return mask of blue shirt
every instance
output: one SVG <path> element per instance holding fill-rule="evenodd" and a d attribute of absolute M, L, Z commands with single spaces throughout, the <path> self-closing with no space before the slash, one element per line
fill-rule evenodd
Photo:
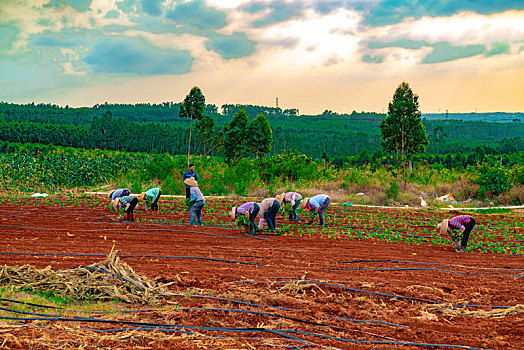
<path fill-rule="evenodd" d="M 328 196 L 324 194 L 320 194 L 310 198 L 308 202 L 311 207 L 311 208 L 315 209 L 321 206 L 328 197 Z"/>
<path fill-rule="evenodd" d="M 191 172 L 188 169 L 183 175 L 183 181 L 184 181 L 189 178 L 194 177 L 197 182 L 198 182 L 198 176 L 196 172 L 195 171 Z M 191 187 L 186 184 L 185 183 L 185 187 L 187 188 Z"/>

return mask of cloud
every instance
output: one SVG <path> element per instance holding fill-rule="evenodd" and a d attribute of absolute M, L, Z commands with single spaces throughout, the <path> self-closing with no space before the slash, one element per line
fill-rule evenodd
<path fill-rule="evenodd" d="M 189 73 L 192 62 L 192 58 L 188 51 L 183 51 L 161 50 L 149 45 L 144 41 L 140 39 L 113 36 L 96 39 L 90 52 L 84 57 L 84 61 L 94 73 L 113 74 L 144 75 L 168 75 Z"/>
<path fill-rule="evenodd" d="M 417 41 L 406 39 L 400 39 L 395 41 L 386 43 L 382 42 L 368 42 L 368 48 L 373 49 L 379 49 L 393 47 L 398 47 L 406 49 L 414 50 L 419 49 L 425 46 L 430 46 L 429 42 L 423 41 Z"/>
<path fill-rule="evenodd" d="M 248 56 L 254 52 L 255 48 L 255 42 L 248 39 L 244 33 L 235 32 L 230 36 L 226 36 L 218 35 L 214 38 L 211 38 L 205 43 L 206 49 L 214 51 L 221 55 L 224 59 L 228 59 L 239 58 L 243 57 Z"/>
<path fill-rule="evenodd" d="M 262 19 L 253 22 L 253 27 L 257 28 L 264 27 L 269 25 L 283 22 L 294 18 L 298 18 L 303 12 L 305 5 L 302 1 L 287 2 L 283 2 L 279 0 L 274 0 L 269 2 L 265 2 L 257 1 L 249 5 L 242 7 L 245 12 L 252 13 L 262 13 Z"/>
<path fill-rule="evenodd" d="M 166 13 L 166 18 L 170 19 L 178 25 L 188 26 L 188 27 L 203 31 L 220 29 L 226 25 L 226 15 L 223 13 L 213 8 L 206 6 L 203 0 L 193 0 L 195 1 L 181 3 L 177 4 L 173 11 L 172 9 Z"/>
<path fill-rule="evenodd" d="M 154 16 L 160 16 L 162 13 L 162 6 L 163 0 L 142 0 L 142 9 L 148 14 Z"/>
<path fill-rule="evenodd" d="M 15 27 L 9 26 L 4 26 L 0 25 L 0 52 L 10 48 L 16 36 L 19 32 L 19 29 Z"/>
<path fill-rule="evenodd" d="M 43 7 L 45 8 L 49 8 L 53 7 L 58 8 L 65 6 L 69 6 L 74 9 L 80 12 L 84 12 L 88 10 L 91 5 L 92 1 L 93 0 L 51 0 L 48 4 L 44 4 Z"/>
<path fill-rule="evenodd" d="M 485 15 L 502 12 L 509 10 L 524 10 L 524 2 L 521 0 L 484 0 L 480 1 L 464 0 L 386 0 L 379 3 L 376 7 L 372 8 L 365 17 L 365 23 L 371 26 L 382 26 L 399 23 L 405 19 L 410 17 L 418 19 L 424 16 L 434 17 L 449 16 L 465 11 Z"/>
<path fill-rule="evenodd" d="M 422 61 L 423 64 L 441 63 L 470 57 L 483 54 L 486 52 L 486 46 L 484 45 L 453 46 L 446 42 L 441 42 L 430 45 L 433 47 L 433 52 L 427 55 Z"/>
<path fill-rule="evenodd" d="M 362 57 L 362 61 L 368 63 L 382 63 L 383 61 L 383 57 L 381 56 L 374 56 L 366 55 Z"/>
<path fill-rule="evenodd" d="M 511 48 L 509 43 L 507 42 L 496 42 L 492 44 L 490 48 L 485 54 L 486 57 L 489 57 L 502 54 L 511 54 Z"/>

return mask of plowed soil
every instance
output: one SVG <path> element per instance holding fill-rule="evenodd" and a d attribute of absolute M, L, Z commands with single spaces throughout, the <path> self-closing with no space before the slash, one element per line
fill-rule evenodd
<path fill-rule="evenodd" d="M 27 349 L 62 348 L 102 348 L 125 349 L 137 348 L 230 349 L 318 348 L 361 349 L 437 349 L 444 345 L 459 348 L 524 349 L 524 313 L 493 316 L 489 313 L 524 304 L 524 258 L 520 255 L 468 253 L 456 253 L 453 247 L 415 246 L 368 240 L 329 239 L 320 233 L 305 237 L 266 235 L 248 236 L 240 230 L 211 227 L 190 227 L 184 224 L 114 221 L 115 214 L 100 206 L 89 208 L 0 204 L 0 265 L 17 266 L 30 264 L 42 269 L 48 266 L 56 270 L 88 265 L 101 260 L 114 248 L 137 273 L 161 283 L 174 282 L 169 286 L 170 292 L 224 298 L 243 302 L 194 297 L 170 297 L 160 309 L 145 305 L 119 305 L 130 310 L 156 310 L 126 315 L 112 315 L 112 320 L 124 319 L 139 322 L 183 325 L 192 335 L 157 331 L 121 331 L 127 326 L 56 321 L 43 323 L 27 320 L 23 326 L 0 322 L 0 347 Z M 189 216 L 186 211 L 175 215 L 139 211 L 135 215 L 140 219 L 171 220 Z M 85 330 L 121 329 L 104 333 Z M 204 210 L 204 220 L 208 221 L 213 217 Z M 194 328 L 190 327 L 215 327 L 219 329 Z"/>

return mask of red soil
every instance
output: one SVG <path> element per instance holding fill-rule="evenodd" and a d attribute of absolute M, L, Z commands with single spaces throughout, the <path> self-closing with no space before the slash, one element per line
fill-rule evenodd
<path fill-rule="evenodd" d="M 94 256 L 75 256 L 66 254 L 108 254 L 113 246 L 122 255 L 155 255 L 155 257 L 130 257 L 122 259 L 138 273 L 162 283 L 177 282 L 169 287 L 172 292 L 185 293 L 189 291 L 260 304 L 262 308 L 209 299 L 175 297 L 169 300 L 181 307 L 200 307 L 248 310 L 278 314 L 288 318 L 272 316 L 205 310 L 187 310 L 134 314 L 134 321 L 181 324 L 191 326 L 226 327 L 256 327 L 276 329 L 292 329 L 360 341 L 384 341 L 456 345 L 479 348 L 524 349 L 524 314 L 516 314 L 499 318 L 450 315 L 424 309 L 431 305 L 426 302 L 364 293 L 370 291 L 448 303 L 481 305 L 480 308 L 465 307 L 470 311 L 491 310 L 490 306 L 513 306 L 524 303 L 524 272 L 508 269 L 524 269 L 524 258 L 519 255 L 468 253 L 455 253 L 453 247 L 413 246 L 368 240 L 322 239 L 319 234 L 298 238 L 284 236 L 246 235 L 239 230 L 207 227 L 197 228 L 181 225 L 115 222 L 112 215 L 105 208 L 67 208 L 48 206 L 24 206 L 0 204 L 0 254 L 1 264 L 11 266 L 30 264 L 40 268 L 61 269 L 91 264 L 105 258 Z M 299 341 L 279 340 L 279 335 L 253 332 L 240 333 L 198 331 L 211 337 L 242 337 L 238 339 L 220 340 L 216 338 L 181 338 L 152 342 L 144 336 L 101 339 L 101 334 L 69 330 L 63 327 L 100 328 L 97 324 L 48 324 L 43 328 L 28 326 L 14 329 L 0 323 L 0 330 L 8 331 L 15 338 L 1 337 L 9 348 L 58 348 L 65 342 L 74 347 L 151 348 L 247 348 L 251 345 L 264 349 L 286 346 L 303 346 Z M 385 344 L 358 344 L 300 334 L 289 334 L 316 344 L 338 348 L 407 349 L 434 348 L 425 346 Z M 310 282 L 287 284 L 255 283 L 229 283 L 236 281 L 289 281 L 297 279 L 328 283 L 360 290 L 349 290 Z M 403 325 L 405 328 L 369 323 L 357 323 L 331 317 L 381 321 Z M 138 218 L 174 219 L 178 216 L 148 212 L 136 214 Z M 255 265 L 179 257 L 210 258 L 261 264 Z M 339 268 L 385 269 L 400 268 L 394 271 L 343 270 Z M 432 263 L 420 264 L 364 260 L 394 260 Z M 417 270 L 412 268 L 440 269 L 447 271 Z M 130 305 L 134 309 L 150 308 L 142 305 Z M 470 268 L 432 264 L 455 264 Z M 275 309 L 270 306 L 291 308 L 296 310 Z M 212 218 L 204 212 L 204 221 Z M 310 323 L 298 322 L 289 318 L 304 320 Z M 9 255 L 4 253 L 26 253 L 22 255 Z M 52 255 L 30 255 L 45 252 Z M 269 340 L 255 339 L 260 337 L 273 338 Z M 521 277 L 507 277 L 501 275 L 517 275 Z"/>

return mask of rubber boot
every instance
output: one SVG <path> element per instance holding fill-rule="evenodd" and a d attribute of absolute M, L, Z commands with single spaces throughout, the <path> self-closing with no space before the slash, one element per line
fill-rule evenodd
<path fill-rule="evenodd" d="M 129 221 L 134 222 L 135 220 L 134 211 L 133 211 L 129 213 Z"/>
<path fill-rule="evenodd" d="M 256 225 L 252 222 L 250 222 L 249 229 L 247 233 L 247 234 L 252 235 L 254 235 L 256 231 L 255 226 Z"/>

